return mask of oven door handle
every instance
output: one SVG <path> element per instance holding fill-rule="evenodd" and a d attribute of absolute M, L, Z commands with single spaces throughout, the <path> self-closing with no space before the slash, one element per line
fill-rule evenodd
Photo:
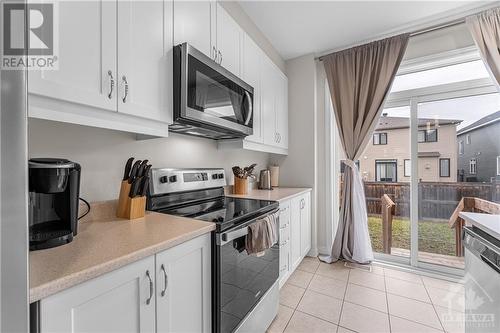
<path fill-rule="evenodd" d="M 224 233 L 217 235 L 216 240 L 217 245 L 221 246 L 226 244 L 240 237 L 245 236 L 248 234 L 248 224 L 243 227 L 236 230 Z M 256 221 L 264 218 L 270 215 L 271 215 L 275 214 L 279 212 L 279 209 L 275 209 L 275 210 L 258 217 L 251 221 Z"/>

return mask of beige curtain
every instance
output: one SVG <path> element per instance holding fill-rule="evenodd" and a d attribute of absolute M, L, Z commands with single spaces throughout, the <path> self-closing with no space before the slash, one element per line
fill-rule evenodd
<path fill-rule="evenodd" d="M 468 28 L 471 33 L 476 44 L 479 49 L 481 56 L 492 76 L 496 81 L 498 87 L 500 87 L 500 8 L 496 8 L 466 18 L 466 23 Z"/>
<path fill-rule="evenodd" d="M 362 153 L 375 128 L 383 108 L 384 103 L 404 54 L 410 34 L 404 34 L 346 50 L 326 56 L 323 61 L 327 77 L 334 111 L 343 148 L 346 156 L 343 187 L 340 216 L 337 231 L 330 256 L 319 257 L 322 261 L 331 262 L 341 259 L 359 263 L 368 263 L 374 259 L 368 229 L 368 222 L 364 192 L 363 183 L 355 162 Z"/>

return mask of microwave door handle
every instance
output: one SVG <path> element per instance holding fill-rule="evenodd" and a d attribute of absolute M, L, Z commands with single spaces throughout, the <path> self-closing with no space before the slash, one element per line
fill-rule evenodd
<path fill-rule="evenodd" d="M 248 105 L 248 112 L 247 117 L 244 124 L 245 126 L 249 126 L 248 125 L 252 117 L 253 111 L 253 104 L 251 98 L 251 97 L 248 91 L 245 91 L 245 94 Z"/>

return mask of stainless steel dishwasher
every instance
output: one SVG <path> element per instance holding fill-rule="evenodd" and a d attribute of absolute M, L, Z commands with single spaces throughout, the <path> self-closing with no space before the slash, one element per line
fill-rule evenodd
<path fill-rule="evenodd" d="M 476 227 L 465 227 L 463 237 L 465 248 L 465 263 L 466 267 L 465 286 L 465 329 L 466 333 L 500 332 L 500 241 Z"/>

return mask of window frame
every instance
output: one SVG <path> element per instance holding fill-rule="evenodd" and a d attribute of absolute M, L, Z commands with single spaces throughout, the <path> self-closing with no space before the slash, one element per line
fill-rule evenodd
<path fill-rule="evenodd" d="M 442 178 L 451 178 L 451 159 L 449 158 L 440 158 L 439 161 L 439 177 Z M 447 176 L 442 174 L 442 166 L 441 162 L 443 161 L 447 161 Z"/>
<path fill-rule="evenodd" d="M 470 145 L 471 143 L 471 141 L 470 134 L 466 134 L 465 139 L 465 144 Z"/>
<path fill-rule="evenodd" d="M 373 134 L 372 141 L 373 145 L 387 145 L 388 143 L 388 136 L 387 132 L 378 132 Z M 381 137 L 385 137 L 385 143 L 382 143 Z M 375 142 L 375 137 L 378 137 L 378 143 Z"/>
<path fill-rule="evenodd" d="M 375 161 L 375 182 L 388 182 L 386 183 L 394 182 L 398 182 L 398 176 L 397 159 L 378 159 L 376 160 Z M 376 180 L 378 179 L 377 164 L 383 164 L 387 165 L 388 164 L 392 164 L 396 167 L 394 169 L 395 171 L 395 180 L 393 181 L 388 181 Z"/>
<path fill-rule="evenodd" d="M 472 175 L 477 175 L 477 159 L 475 158 L 471 158 L 469 161 L 469 174 Z"/>
<path fill-rule="evenodd" d="M 403 166 L 403 171 L 404 177 L 411 177 L 411 159 L 404 159 Z M 408 174 L 406 173 L 407 169 L 406 164 L 408 161 L 409 165 L 410 173 Z"/>
<path fill-rule="evenodd" d="M 417 134 L 424 133 L 424 141 L 420 141 L 418 138 L 418 134 L 417 137 L 418 144 L 419 143 L 429 143 L 438 142 L 438 129 L 436 128 L 431 130 L 429 130 L 435 132 L 435 140 L 430 141 L 429 138 L 429 134 L 427 129 L 419 129 Z"/>
<path fill-rule="evenodd" d="M 500 176 L 500 156 L 497 156 L 496 160 L 497 164 L 497 176 Z"/>
<path fill-rule="evenodd" d="M 459 141 L 458 142 L 458 151 L 459 155 L 464 155 L 464 142 L 465 141 L 461 140 Z"/>

